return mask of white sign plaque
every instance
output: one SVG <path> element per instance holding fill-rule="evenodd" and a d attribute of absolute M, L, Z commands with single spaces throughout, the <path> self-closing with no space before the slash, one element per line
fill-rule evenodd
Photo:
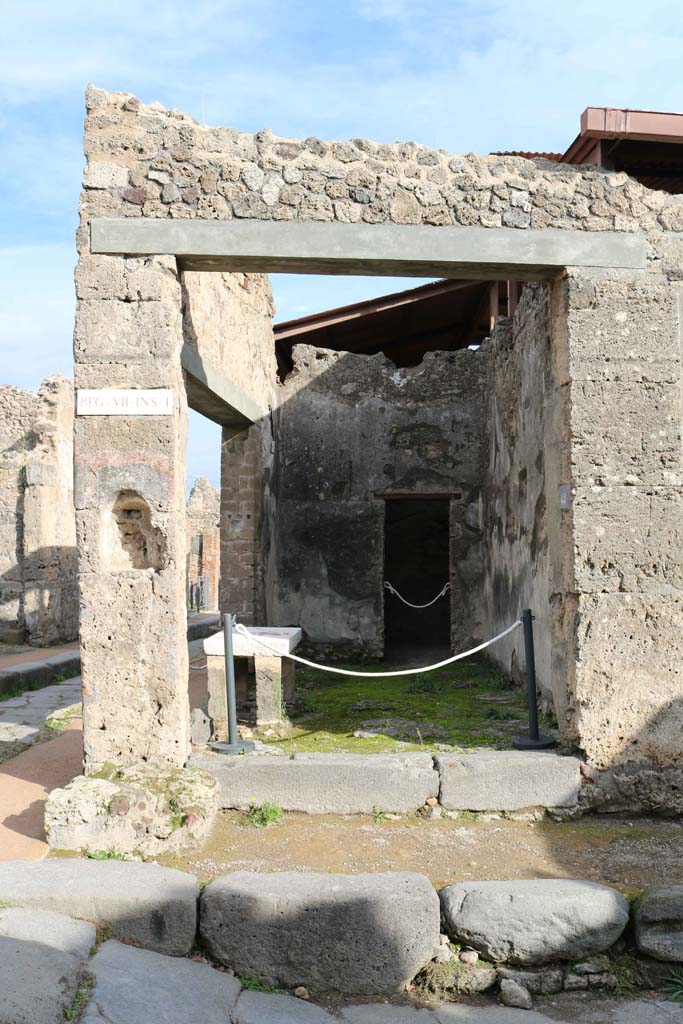
<path fill-rule="evenodd" d="M 171 415 L 173 411 L 173 389 L 78 389 L 77 396 L 76 412 L 78 416 L 91 415 L 118 415 L 122 416 L 161 415 Z"/>

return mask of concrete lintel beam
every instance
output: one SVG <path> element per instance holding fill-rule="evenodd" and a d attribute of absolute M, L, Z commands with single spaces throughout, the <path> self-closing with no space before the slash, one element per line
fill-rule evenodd
<path fill-rule="evenodd" d="M 184 371 L 188 403 L 191 408 L 222 426 L 232 426 L 242 430 L 262 418 L 263 412 L 253 400 L 225 377 L 220 370 L 204 361 L 194 349 L 185 343 L 181 352 L 181 363 Z"/>
<path fill-rule="evenodd" d="M 644 235 L 621 232 L 598 232 L 468 227 L 438 227 L 388 224 L 373 225 L 308 222 L 226 221 L 96 218 L 91 223 L 91 248 L 93 253 L 117 255 L 175 255 L 183 268 L 193 270 L 388 275 L 485 279 L 502 278 L 526 280 L 552 278 L 565 267 L 641 269 L 647 266 Z"/>

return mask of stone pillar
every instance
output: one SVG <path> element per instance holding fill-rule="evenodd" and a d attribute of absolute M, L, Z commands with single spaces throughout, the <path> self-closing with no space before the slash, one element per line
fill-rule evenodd
<path fill-rule="evenodd" d="M 574 486 L 573 508 L 558 515 L 571 517 L 573 537 L 573 622 L 569 716 L 575 739 L 598 768 L 626 761 L 652 760 L 662 765 L 674 763 L 683 751 L 683 473 L 681 438 L 681 285 L 656 272 L 571 271 L 564 285 L 568 348 L 568 385 L 571 390 L 568 483 Z"/>
<path fill-rule="evenodd" d="M 276 657 L 262 657 L 258 656 L 254 658 L 256 690 L 256 725 L 264 725 L 279 722 L 283 720 L 283 706 L 287 698 L 287 693 L 291 697 L 294 687 L 294 663 L 287 659 Z"/>
<path fill-rule="evenodd" d="M 255 425 L 236 434 L 233 428 L 224 428 L 221 453 L 220 606 L 222 611 L 236 614 L 240 622 L 247 625 L 264 624 L 257 622 L 257 581 L 256 560 L 259 519 L 259 459 L 261 439 L 259 427 Z"/>
<path fill-rule="evenodd" d="M 185 594 L 186 538 L 185 508 L 186 398 L 180 362 L 182 341 L 181 296 L 174 258 L 131 259 L 90 255 L 81 233 L 81 257 L 76 276 L 78 302 L 74 340 L 76 388 L 170 388 L 173 392 L 173 414 L 164 416 L 77 416 L 75 432 L 75 489 L 81 613 L 81 646 L 84 701 L 84 741 L 86 772 L 94 772 L 106 763 L 123 765 L 142 760 L 184 765 L 189 753 L 188 673 Z"/>

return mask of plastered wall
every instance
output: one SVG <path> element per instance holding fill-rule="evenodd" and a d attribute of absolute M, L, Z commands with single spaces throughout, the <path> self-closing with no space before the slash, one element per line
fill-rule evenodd
<path fill-rule="evenodd" d="M 480 586 L 482 571 L 482 536 L 471 508 L 478 506 L 486 448 L 484 421 L 486 371 L 484 355 L 471 351 L 428 353 L 418 368 L 398 369 L 384 355 L 361 356 L 298 345 L 294 350 L 294 368 L 281 389 L 275 417 L 276 571 L 273 599 L 275 621 L 304 623 L 308 642 L 321 650 L 375 656 L 383 654 L 384 540 L 385 495 L 438 494 L 451 501 L 453 644 L 465 643 L 479 633 L 481 611 L 474 594 Z"/>

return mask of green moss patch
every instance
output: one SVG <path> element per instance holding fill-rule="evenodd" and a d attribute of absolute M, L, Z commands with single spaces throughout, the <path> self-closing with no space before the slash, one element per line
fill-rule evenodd
<path fill-rule="evenodd" d="M 297 666 L 297 705 L 290 718 L 289 726 L 274 736 L 266 730 L 261 731 L 261 738 L 286 750 L 314 752 L 344 751 L 361 753 L 482 747 L 505 749 L 511 746 L 513 737 L 526 727 L 526 694 L 485 660 L 474 660 L 458 663 L 430 673 L 372 679 L 338 676 Z M 386 671 L 386 666 L 379 664 L 362 665 L 364 671 Z"/>

